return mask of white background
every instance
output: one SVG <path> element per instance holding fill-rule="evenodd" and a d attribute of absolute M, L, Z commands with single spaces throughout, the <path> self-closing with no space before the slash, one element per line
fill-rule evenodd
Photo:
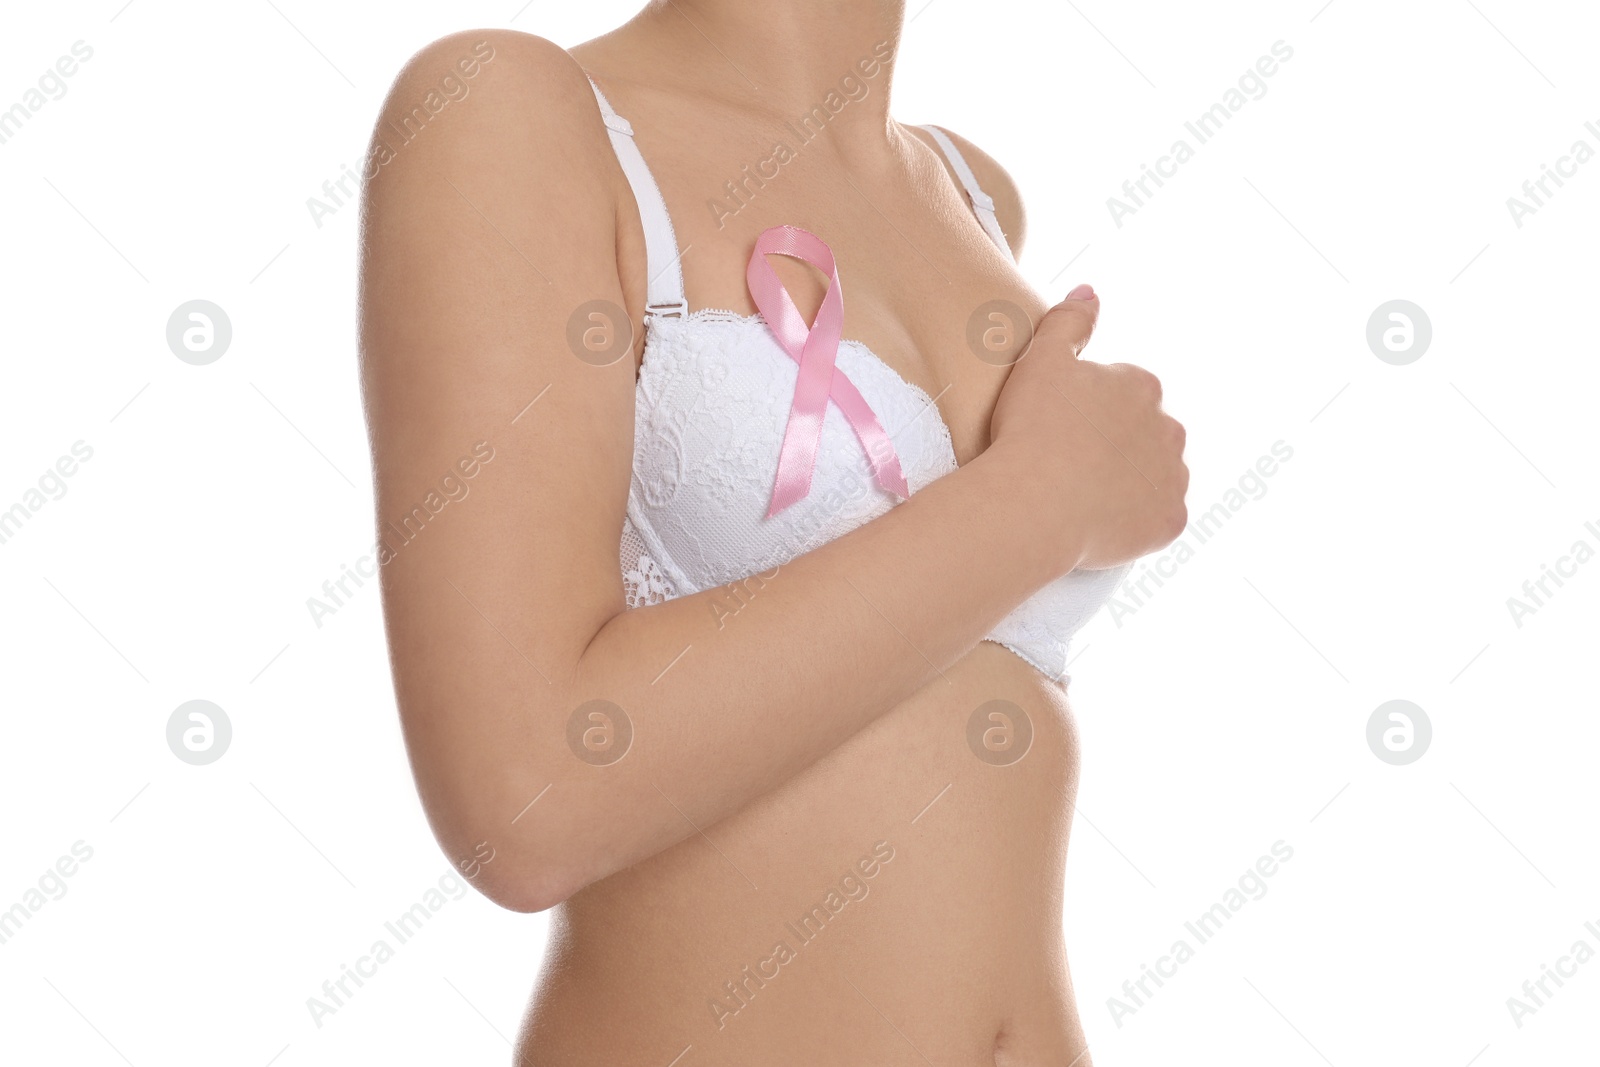
<path fill-rule="evenodd" d="M 1517 227 L 1505 201 L 1600 123 L 1593 5 L 1457 0 L 1127 4 L 933 0 L 911 20 L 897 77 L 895 116 L 962 132 L 1008 166 L 1030 205 L 1026 276 L 1053 301 L 1079 280 L 1094 283 L 1106 306 L 1092 354 L 1150 365 L 1190 432 L 1191 514 L 1210 508 L 1280 439 L 1294 455 L 1142 608 L 1092 624 L 1072 673 L 1086 760 L 1063 915 L 1082 1012 L 1097 1063 L 1592 1064 L 1600 961 L 1588 963 L 1518 1028 L 1505 1002 L 1600 922 L 1594 664 L 1600 561 L 1588 563 L 1518 627 L 1506 602 L 1581 539 L 1600 549 L 1600 487 L 1595 476 L 1597 159 Z M 15 504 L 80 439 L 94 454 L 0 551 L 5 656 L 0 910 L 19 902 L 78 840 L 94 853 L 0 950 L 0 1059 L 85 1064 L 503 1063 L 546 938 L 546 917 L 507 914 L 471 893 L 449 905 L 319 1029 L 305 1003 L 449 869 L 426 829 L 400 744 L 374 584 L 317 628 L 305 602 L 372 544 L 368 461 L 354 364 L 355 208 L 312 222 L 305 200 L 360 160 L 386 85 L 413 50 L 458 28 L 506 25 L 572 45 L 626 19 L 630 4 L 187 2 L 8 5 L 0 38 L 0 109 L 12 105 L 79 39 L 94 55 L 0 152 L 5 385 L 0 400 L 0 510 Z M 1280 838 L 1295 854 L 1214 941 L 1120 1026 L 1106 1005 Z M 1105 204 L 1282 39 L 1294 58 L 1139 211 L 1116 226 Z M 164 338 L 168 315 L 195 297 L 223 306 L 235 333 L 225 357 L 199 368 L 176 360 Z M 1368 716 L 1396 697 L 1420 704 L 1433 724 L 1432 747 L 1408 767 L 1381 763 L 1365 741 Z M 219 763 L 190 767 L 167 749 L 167 717 L 197 697 L 224 707 L 235 734 Z M 1432 347 L 1405 367 L 1379 361 L 1365 341 L 1368 316 L 1390 299 L 1413 300 L 1432 319 Z"/>

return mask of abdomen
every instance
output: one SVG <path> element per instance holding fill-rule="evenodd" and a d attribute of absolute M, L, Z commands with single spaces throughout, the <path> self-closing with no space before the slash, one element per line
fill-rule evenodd
<path fill-rule="evenodd" d="M 1062 878 L 1078 760 L 1075 731 L 1063 691 L 1002 647 L 988 642 L 806 771 L 732 816 L 641 864 L 583 889 L 555 913 L 551 945 L 525 1024 L 522 1052 L 536 1064 L 627 1062 L 667 1064 L 691 1045 L 681 1064 L 923 1063 L 916 1049 L 941 1063 L 993 1064 L 997 1035 L 1043 1050 L 1080 1049 L 1061 947 Z M 693 783 L 659 783 L 664 793 L 693 790 Z"/>

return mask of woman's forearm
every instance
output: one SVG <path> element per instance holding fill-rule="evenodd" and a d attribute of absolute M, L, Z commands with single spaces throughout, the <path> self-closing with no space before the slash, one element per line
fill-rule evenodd
<path fill-rule="evenodd" d="M 539 712 L 548 721 L 592 698 L 611 700 L 626 713 L 636 734 L 635 751 L 601 775 L 575 773 L 588 767 L 529 768 L 563 784 L 559 816 L 535 824 L 536 852 L 564 858 L 560 881 L 573 889 L 637 861 L 730 814 L 807 766 L 924 685 L 945 685 L 940 673 L 981 640 L 1005 615 L 1057 574 L 1063 536 L 1041 528 L 1044 515 L 1015 466 L 998 456 L 978 459 L 870 523 L 765 575 L 619 615 L 602 625 L 580 657 L 570 685 L 552 687 L 553 705 Z M 662 804 L 656 788 L 680 807 Z"/>

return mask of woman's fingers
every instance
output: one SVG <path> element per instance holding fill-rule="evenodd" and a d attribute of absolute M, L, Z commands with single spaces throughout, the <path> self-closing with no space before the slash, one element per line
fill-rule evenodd
<path fill-rule="evenodd" d="M 1032 344 L 1043 356 L 1017 364 L 1002 389 L 991 418 L 992 448 L 1014 458 L 1041 487 L 1040 504 L 1057 509 L 1062 555 L 1068 566 L 1107 567 L 1124 563 L 1171 542 L 1183 529 L 1187 516 L 1184 500 L 1188 477 L 1182 458 L 1185 436 L 1180 424 L 1163 412 L 1161 385 L 1155 374 L 1129 363 L 1106 364 L 1078 358 L 1094 333 L 1100 302 L 1088 286 L 1080 286 L 1043 316 Z"/>
<path fill-rule="evenodd" d="M 1067 349 L 1073 357 L 1079 356 L 1088 343 L 1096 323 L 1100 306 L 1099 298 L 1086 283 L 1074 289 L 1059 303 L 1047 311 L 1035 332 L 1034 345 L 1045 339 L 1052 347 Z"/>

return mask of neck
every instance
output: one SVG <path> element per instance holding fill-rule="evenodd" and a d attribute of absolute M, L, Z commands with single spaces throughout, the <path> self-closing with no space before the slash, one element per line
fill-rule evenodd
<path fill-rule="evenodd" d="M 824 105 L 830 94 L 848 101 L 855 118 L 887 123 L 893 59 L 898 50 L 904 18 L 904 0 L 653 0 L 638 18 L 655 34 L 667 38 L 685 73 L 712 92 L 739 99 L 781 118 L 801 114 Z"/>

